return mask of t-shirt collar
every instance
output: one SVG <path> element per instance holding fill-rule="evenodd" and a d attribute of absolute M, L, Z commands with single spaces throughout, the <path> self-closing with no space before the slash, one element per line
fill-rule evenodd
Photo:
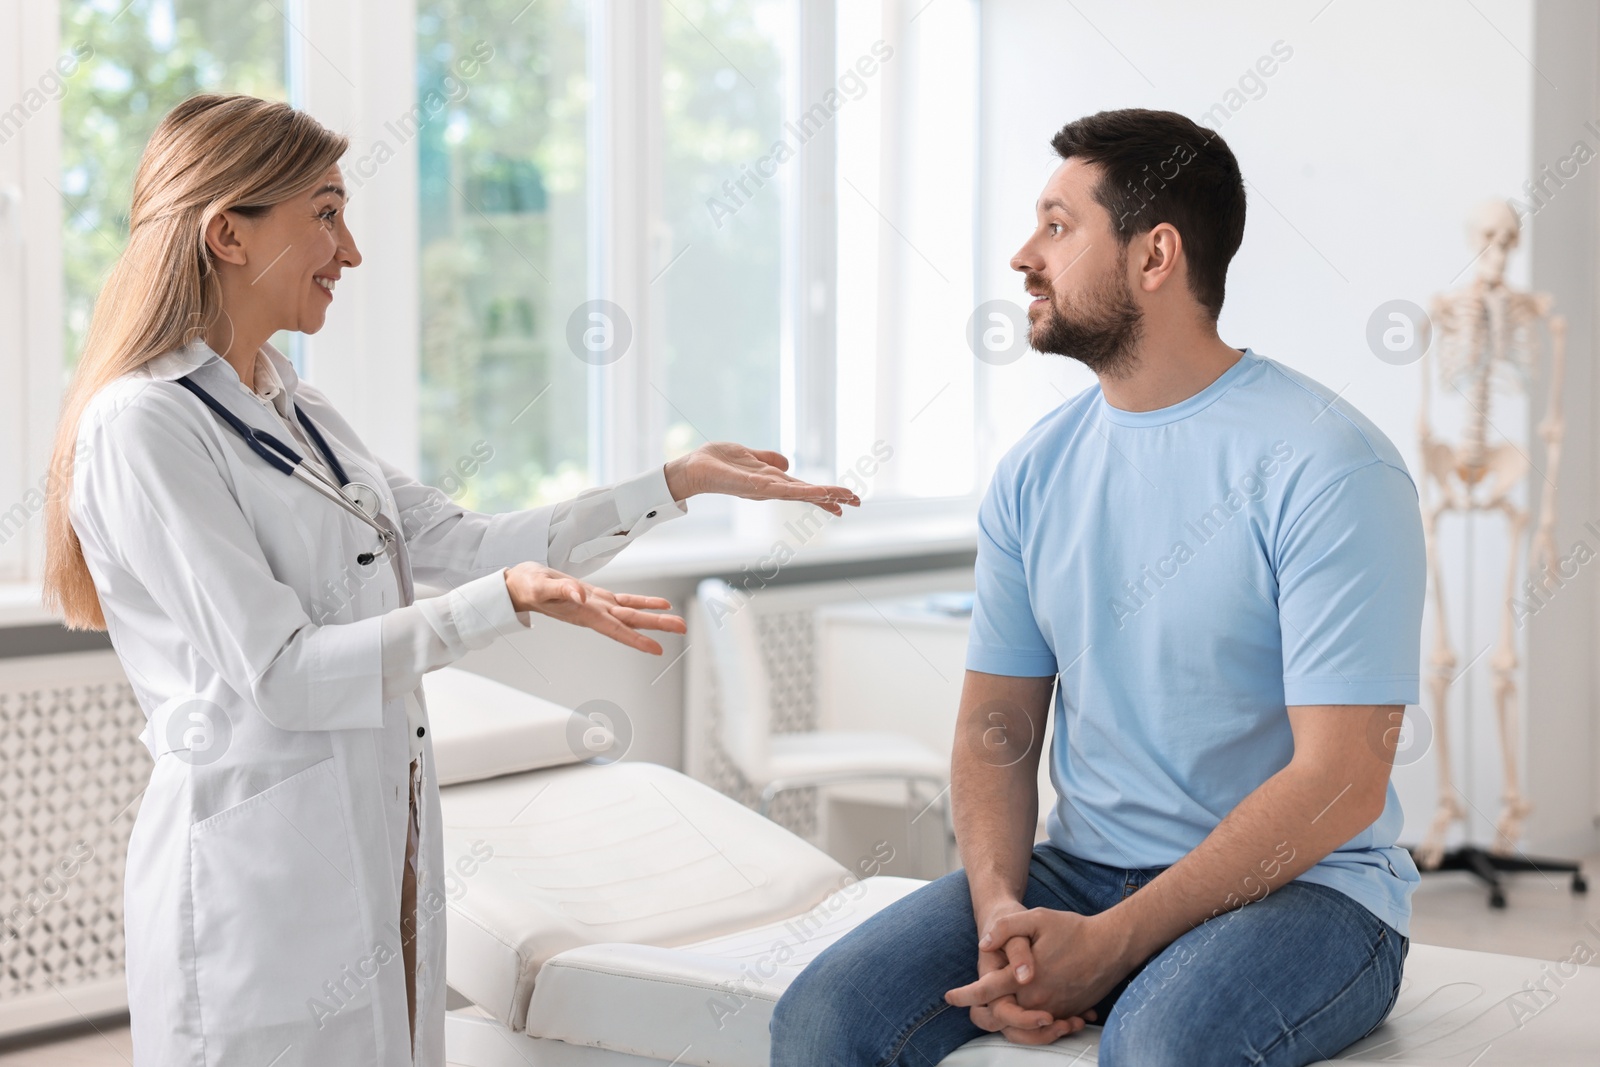
<path fill-rule="evenodd" d="M 1096 407 L 1103 418 L 1118 425 L 1131 426 L 1151 426 L 1168 424 L 1191 416 L 1217 400 L 1250 369 L 1259 363 L 1261 358 L 1247 347 L 1239 359 L 1202 390 L 1175 404 L 1147 411 L 1128 411 L 1114 407 L 1106 400 L 1102 390 L 1096 393 Z"/>

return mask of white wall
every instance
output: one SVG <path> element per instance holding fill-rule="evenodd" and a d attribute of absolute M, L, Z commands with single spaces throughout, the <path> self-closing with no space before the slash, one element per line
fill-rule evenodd
<path fill-rule="evenodd" d="M 1547 49 L 1566 42 L 1564 53 L 1535 61 L 1535 6 L 1530 0 L 1388 3 L 1376 0 L 1153 2 L 986 0 L 983 6 L 981 299 L 1019 296 L 1020 279 L 1006 263 L 1033 223 L 1033 202 L 1056 161 L 1048 139 L 1065 121 L 1103 109 L 1134 106 L 1176 110 L 1200 121 L 1279 40 L 1293 52 L 1230 116 L 1212 122 L 1239 159 L 1250 187 L 1245 242 L 1231 269 L 1221 332 L 1224 340 L 1279 360 L 1342 392 L 1394 440 L 1419 478 L 1415 428 L 1421 372 L 1375 359 L 1364 339 L 1368 317 L 1384 301 L 1403 297 L 1425 306 L 1431 293 L 1465 284 L 1470 256 L 1462 234 L 1466 211 L 1481 199 L 1518 194 L 1533 170 L 1536 84 L 1569 106 L 1538 146 L 1568 145 L 1579 133 L 1570 117 L 1593 115 L 1593 10 L 1585 5 L 1538 5 Z M 1559 680 L 1533 690 L 1531 792 L 1540 806 L 1527 847 L 1594 849 L 1592 780 L 1595 752 L 1591 689 L 1593 585 L 1568 589 L 1532 629 L 1545 642 L 1536 665 Z M 1469 565 L 1457 524 L 1441 532 L 1442 559 L 1455 582 L 1470 570 L 1476 584 L 1471 632 L 1464 635 L 1458 603 L 1447 606 L 1462 667 L 1494 636 L 1503 599 L 1502 541 L 1485 522 Z M 1077 363 L 1030 354 L 1011 366 L 983 369 L 992 405 L 1018 434 L 1052 406 L 1093 381 Z M 1473 806 L 1492 819 L 1498 810 L 1499 777 L 1489 670 L 1487 654 L 1450 689 L 1459 731 L 1462 702 L 1470 699 L 1472 752 L 1464 782 Z M 1566 552 L 1590 513 L 1588 317 L 1573 343 L 1577 373 L 1568 418 L 1572 439 L 1558 540 Z M 1553 208 L 1535 218 L 1534 235 L 1576 250 L 1550 268 L 1577 287 L 1562 302 L 1586 305 L 1593 290 L 1593 189 L 1562 191 L 1576 213 L 1563 231 Z M 1434 761 L 1431 755 L 1396 770 L 1396 781 L 1407 814 L 1406 841 L 1419 839 L 1433 810 Z M 1528 286 L 1531 276 L 1527 236 L 1509 271 L 1513 285 Z M 1506 406 L 1493 420 L 1510 435 L 1521 433 L 1524 415 Z M 1531 63 L 1559 65 L 1551 90 Z M 1476 839 L 1487 844 L 1490 826 L 1477 819 Z M 1569 223 L 1587 212 L 1587 225 L 1575 231 Z"/>

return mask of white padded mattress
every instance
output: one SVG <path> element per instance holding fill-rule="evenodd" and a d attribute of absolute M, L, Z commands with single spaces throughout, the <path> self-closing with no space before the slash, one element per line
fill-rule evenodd
<path fill-rule="evenodd" d="M 803 966 L 855 924 L 923 883 L 879 876 L 847 888 L 797 922 L 785 921 L 669 950 L 619 944 L 578 948 L 549 960 L 527 1017 L 529 1034 L 689 1067 L 765 1067 L 768 1061 L 767 1028 L 776 1001 Z M 1600 1062 L 1600 968 L 1584 966 L 1567 975 L 1548 961 L 1412 944 L 1397 1005 L 1378 1031 L 1338 1054 L 1337 1063 L 1461 1067 L 1596 1067 Z M 1013 1045 L 996 1036 L 985 1037 L 944 1058 L 939 1067 L 1044 1067 L 1094 1064 L 1101 1028 L 1093 1026 L 1043 1049 Z M 1524 983 L 1541 983 L 1551 994 L 1529 992 Z"/>
<path fill-rule="evenodd" d="M 552 955 L 596 942 L 627 942 L 642 946 L 684 945 L 803 913 L 848 881 L 847 871 L 824 853 L 729 798 L 668 768 L 642 763 L 619 763 L 607 766 L 580 764 L 456 785 L 441 790 L 448 921 L 448 984 L 513 1029 L 522 1029 L 538 971 Z"/>

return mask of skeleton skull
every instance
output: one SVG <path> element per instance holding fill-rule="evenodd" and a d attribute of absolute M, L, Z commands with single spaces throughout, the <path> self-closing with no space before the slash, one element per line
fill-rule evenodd
<path fill-rule="evenodd" d="M 1518 245 L 1520 234 L 1520 221 L 1515 211 L 1506 200 L 1489 200 L 1478 204 L 1470 213 L 1467 224 L 1467 233 L 1469 244 L 1477 254 L 1477 277 L 1480 283 L 1489 286 L 1499 286 L 1503 281 L 1506 262 L 1510 253 Z"/>

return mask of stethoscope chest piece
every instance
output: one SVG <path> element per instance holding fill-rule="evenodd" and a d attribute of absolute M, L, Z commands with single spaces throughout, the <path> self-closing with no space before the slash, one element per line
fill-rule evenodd
<path fill-rule="evenodd" d="M 374 487 L 365 483 L 351 481 L 342 486 L 342 493 L 364 513 L 369 517 L 376 517 L 379 511 L 381 501 L 378 493 Z"/>

